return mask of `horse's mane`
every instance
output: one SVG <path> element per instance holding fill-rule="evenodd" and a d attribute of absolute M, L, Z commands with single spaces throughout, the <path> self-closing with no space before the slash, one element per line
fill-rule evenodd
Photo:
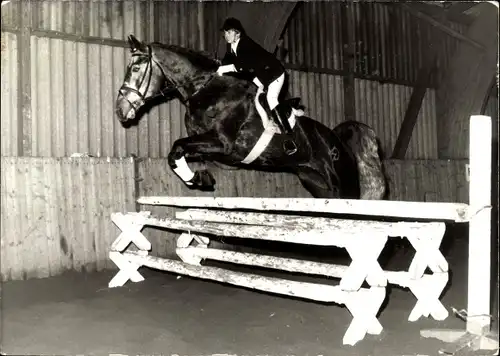
<path fill-rule="evenodd" d="M 199 51 L 183 47 L 176 45 L 169 45 L 158 42 L 155 42 L 150 45 L 161 48 L 176 52 L 183 55 L 187 57 L 190 62 L 194 65 L 202 69 L 207 70 L 215 70 L 220 65 L 213 55 L 213 54 L 207 51 Z"/>

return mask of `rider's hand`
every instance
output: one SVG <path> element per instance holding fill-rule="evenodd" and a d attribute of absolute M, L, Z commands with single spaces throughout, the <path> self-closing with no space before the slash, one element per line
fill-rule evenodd
<path fill-rule="evenodd" d="M 225 72 L 225 70 L 220 66 L 217 70 L 217 74 L 220 76 L 222 76 Z"/>
<path fill-rule="evenodd" d="M 231 64 L 232 65 L 225 65 L 219 66 L 218 70 L 217 68 L 217 73 L 219 76 L 223 75 L 223 74 L 228 72 L 232 72 L 236 71 L 235 66 Z"/>
<path fill-rule="evenodd" d="M 263 91 L 264 90 L 264 86 L 260 80 L 256 77 L 253 79 L 253 83 L 259 88 L 259 90 Z"/>

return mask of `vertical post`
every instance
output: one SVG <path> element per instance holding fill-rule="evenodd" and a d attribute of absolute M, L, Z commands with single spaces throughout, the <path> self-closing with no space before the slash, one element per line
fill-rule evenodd
<path fill-rule="evenodd" d="M 470 171 L 469 205 L 472 212 L 477 212 L 469 221 L 468 281 L 467 324 L 466 328 L 469 333 L 477 335 L 484 335 L 490 331 L 490 299 L 491 249 L 491 179 L 492 159 L 491 155 L 492 147 L 492 124 L 490 116 L 472 115 L 470 121 L 470 139 L 469 143 Z"/>
<path fill-rule="evenodd" d="M 32 132 L 31 105 L 31 30 L 32 26 L 31 21 L 31 0 L 19 1 L 20 19 L 20 31 L 18 37 L 18 68 L 19 78 L 18 76 L 20 96 L 19 97 L 19 107 L 18 136 L 18 156 L 30 156 L 32 152 L 31 141 Z"/>

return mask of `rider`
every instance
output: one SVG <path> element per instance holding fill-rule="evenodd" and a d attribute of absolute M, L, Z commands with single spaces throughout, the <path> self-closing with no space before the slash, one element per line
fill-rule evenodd
<path fill-rule="evenodd" d="M 239 72 L 244 71 L 254 76 L 253 82 L 258 88 L 255 100 L 256 104 L 259 97 L 262 93 L 267 93 L 266 97 L 267 101 L 263 99 L 265 111 L 271 116 L 280 128 L 290 137 L 293 132 L 287 118 L 282 118 L 277 109 L 279 103 L 278 98 L 285 79 L 285 70 L 282 64 L 275 56 L 264 49 L 247 35 L 240 21 L 234 18 L 227 18 L 220 30 L 224 32 L 224 36 L 227 43 L 227 49 L 221 65 L 216 72 L 220 75 L 229 72 Z M 289 155 L 294 154 L 297 150 L 296 143 L 290 138 L 284 140 L 284 146 L 285 152 Z"/>

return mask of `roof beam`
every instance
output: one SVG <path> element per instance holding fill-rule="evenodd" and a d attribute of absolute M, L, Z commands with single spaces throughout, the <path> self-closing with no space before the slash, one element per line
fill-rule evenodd
<path fill-rule="evenodd" d="M 415 9 L 411 6 L 407 5 L 403 3 L 398 4 L 405 10 L 414 16 L 429 23 L 435 27 L 446 33 L 451 36 L 471 45 L 483 51 L 485 50 L 484 46 L 483 46 L 477 42 L 446 25 L 430 16 L 420 11 Z"/>
<path fill-rule="evenodd" d="M 413 89 L 407 108 L 393 151 L 391 159 L 404 159 L 411 139 L 414 128 L 417 122 L 418 116 L 432 75 L 435 70 L 439 44 L 435 43 L 430 46 L 426 61 L 420 70 L 416 85 Z"/>
<path fill-rule="evenodd" d="M 412 2 L 411 7 L 428 15 L 439 21 L 443 19 L 463 25 L 468 26 L 474 21 L 472 16 L 457 12 L 454 11 L 450 12 L 443 8 L 439 6 L 428 4 L 429 3 Z"/>
<path fill-rule="evenodd" d="M 462 15 L 464 12 L 477 5 L 477 3 L 475 2 L 458 2 L 451 4 L 447 10 L 446 11 L 446 15 L 447 17 L 458 16 Z"/>

